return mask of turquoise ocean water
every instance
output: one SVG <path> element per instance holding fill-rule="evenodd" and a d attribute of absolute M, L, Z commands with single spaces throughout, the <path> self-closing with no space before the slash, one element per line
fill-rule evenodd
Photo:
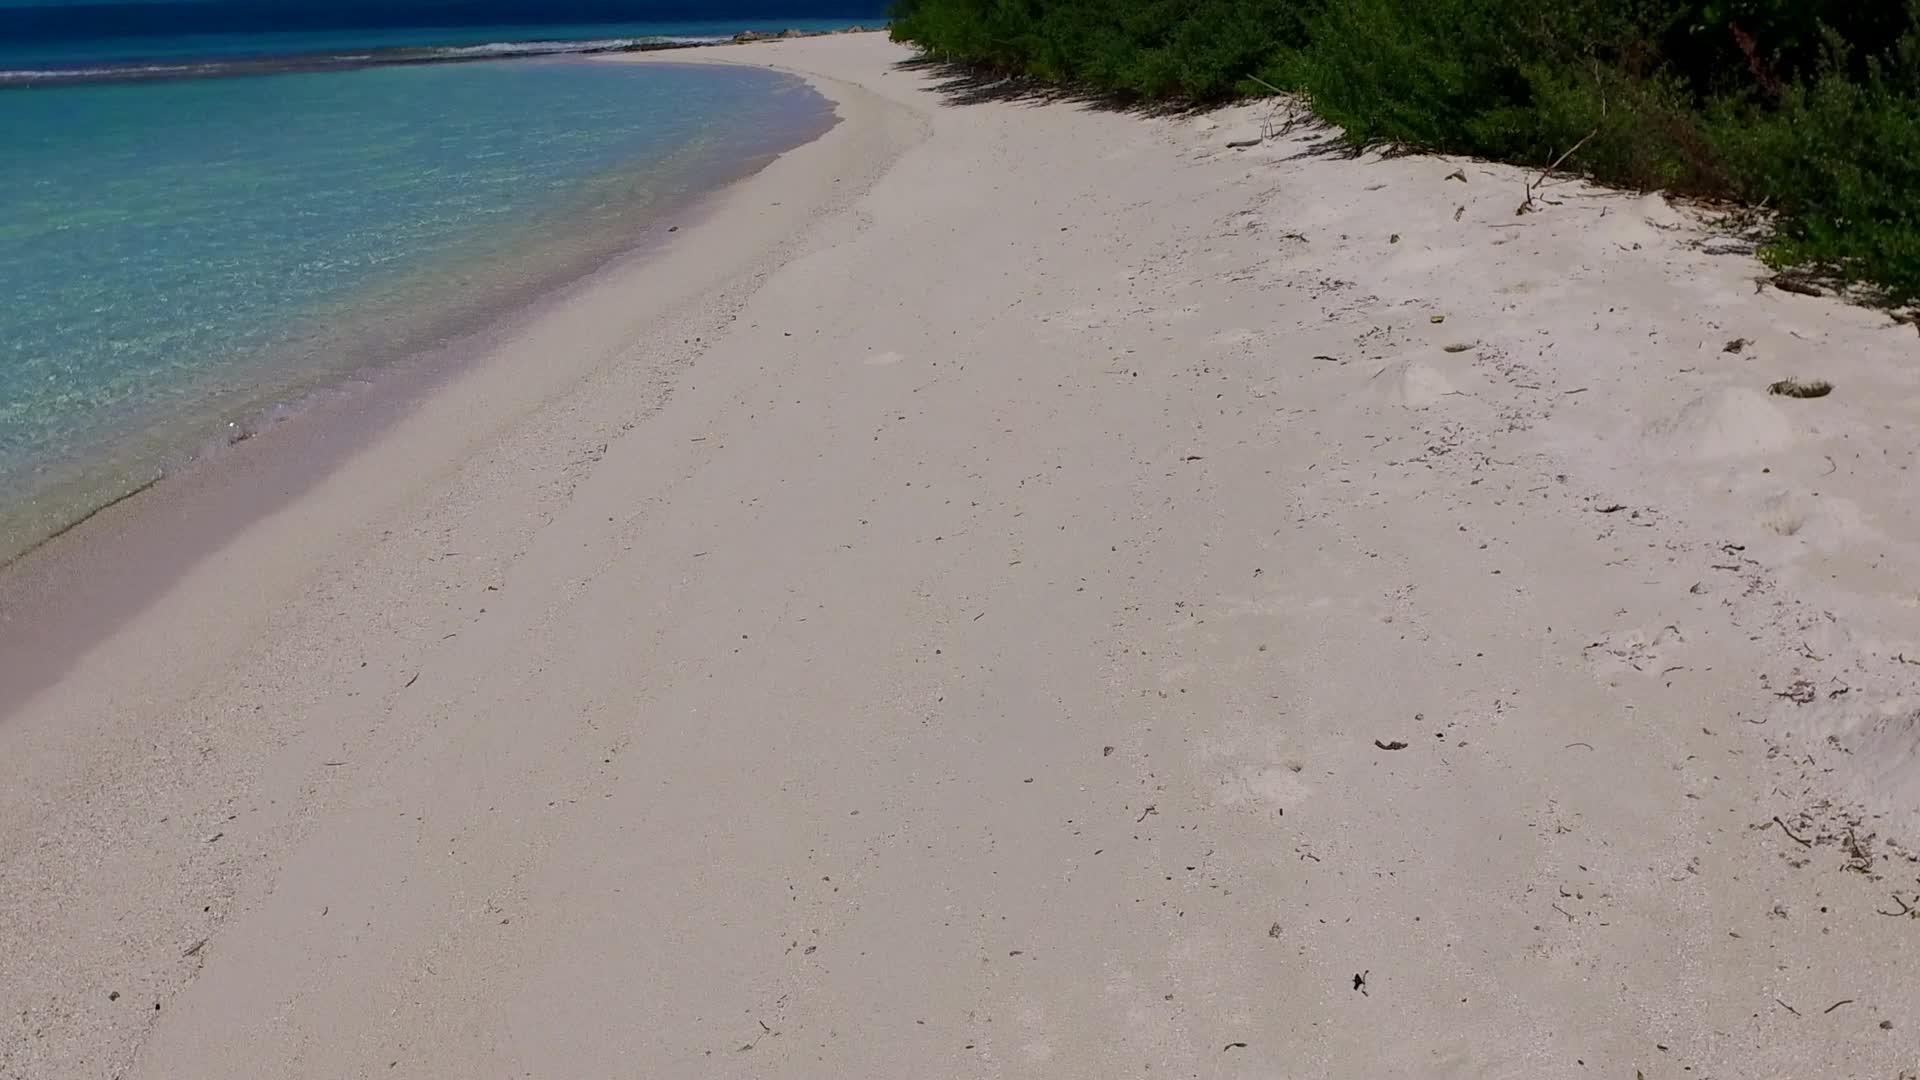
<path fill-rule="evenodd" d="M 550 57 L 214 78 L 66 83 L 0 91 L 0 560 L 9 557 L 90 511 L 351 373 L 404 357 L 634 247 L 660 213 L 821 130 L 832 121 L 828 105 L 793 78 L 770 72 L 685 65 L 635 66 Z M 258 56 L 287 42 L 226 43 L 236 55 Z M 498 40 L 494 27 L 469 36 Z"/>

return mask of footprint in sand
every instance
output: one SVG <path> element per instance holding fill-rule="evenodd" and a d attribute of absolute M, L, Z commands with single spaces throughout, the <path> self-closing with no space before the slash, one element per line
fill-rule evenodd
<path fill-rule="evenodd" d="M 1678 457 L 1702 460 L 1719 460 L 1751 456 L 1785 450 L 1802 439 L 1794 420 L 1756 388 L 1726 387 L 1694 397 L 1673 414 L 1650 423 L 1642 432 L 1642 446 L 1654 456 Z"/>
<path fill-rule="evenodd" d="M 1406 359 L 1392 362 L 1372 376 L 1356 397 L 1363 404 L 1402 406 L 1409 409 L 1426 409 L 1447 396 L 1457 393 L 1458 389 L 1452 380 L 1436 367 L 1420 360 Z"/>
<path fill-rule="evenodd" d="M 1614 631 L 1586 645 L 1582 655 L 1597 676 L 1607 680 L 1629 671 L 1659 678 L 1686 669 L 1675 657 L 1686 643 L 1686 635 L 1676 623 L 1661 626 Z"/>
<path fill-rule="evenodd" d="M 1760 526 L 1773 535 L 1796 538 L 1812 547 L 1825 550 L 1834 550 L 1872 538 L 1877 534 L 1867 525 L 1860 507 L 1850 500 L 1831 495 L 1816 497 L 1808 494 L 1782 492 L 1762 501 L 1758 517 Z"/>
<path fill-rule="evenodd" d="M 1310 798 L 1315 789 L 1303 778 L 1304 766 L 1301 761 L 1291 760 L 1278 763 L 1249 763 L 1234 766 L 1222 776 L 1218 786 L 1216 800 L 1220 805 L 1242 807 L 1258 810 L 1284 810 L 1290 806 L 1297 806 Z"/>

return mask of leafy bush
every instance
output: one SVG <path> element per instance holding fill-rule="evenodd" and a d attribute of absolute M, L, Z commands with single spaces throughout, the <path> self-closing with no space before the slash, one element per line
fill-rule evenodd
<path fill-rule="evenodd" d="M 1315 5 L 1307 0 L 901 0 L 893 12 L 893 37 L 920 45 L 932 56 L 1094 89 L 1140 100 L 1218 101 L 1247 92 L 1241 81 L 1279 53 L 1303 45 L 1306 18 Z"/>
<path fill-rule="evenodd" d="M 1644 63 L 1645 45 L 1671 21 L 1596 3 L 1567 3 L 1549 12 L 1516 0 L 1350 0 L 1328 10 L 1311 26 L 1312 44 L 1299 64 L 1300 82 L 1321 114 L 1341 126 L 1356 144 L 1387 142 L 1543 165 L 1582 143 L 1576 166 L 1604 179 L 1636 187 L 1710 192 L 1724 186 L 1684 79 L 1664 66 Z"/>
<path fill-rule="evenodd" d="M 1726 158 L 1739 196 L 1780 207 L 1784 212 L 1766 257 L 1778 266 L 1809 265 L 1841 279 L 1873 282 L 1891 303 L 1920 303 L 1920 138 L 1920 31 L 1909 30 L 1889 52 L 1856 62 L 1840 40 L 1831 37 L 1823 67 L 1806 83 L 1785 86 L 1777 103 L 1716 103 L 1713 125 L 1717 145 Z"/>

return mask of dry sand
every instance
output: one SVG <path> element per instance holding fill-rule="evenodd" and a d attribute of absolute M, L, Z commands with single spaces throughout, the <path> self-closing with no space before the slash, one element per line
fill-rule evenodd
<path fill-rule="evenodd" d="M 1871 312 L 1754 286 L 1759 264 L 1663 201 L 1553 183 L 1525 217 L 1517 170 L 1434 158 L 1339 158 L 1308 128 L 1234 152 L 1264 107 L 1173 120 L 967 96 L 874 35 L 711 50 L 696 57 L 799 70 L 839 103 L 844 123 L 733 190 L 661 258 L 611 271 L 522 327 L 368 446 L 186 568 L 86 651 L 47 667 L 0 727 L 0 1075 L 8 1077 L 1912 1077 L 1919 1068 L 1919 866 L 1897 845 L 1920 834 L 1920 490 L 1914 476 L 1920 337 Z M 1837 384 L 1823 400 L 1768 398 L 1763 387 L 1790 374 Z M 186 484 L 119 521 L 192 502 Z"/>

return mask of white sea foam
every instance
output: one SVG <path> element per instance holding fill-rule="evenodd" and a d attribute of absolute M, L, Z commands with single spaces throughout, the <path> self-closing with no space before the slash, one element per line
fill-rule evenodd
<path fill-rule="evenodd" d="M 649 36 L 578 40 L 506 41 L 464 46 L 408 46 L 337 53 L 302 53 L 279 56 L 246 57 L 186 63 L 134 63 L 55 68 L 0 69 L 0 86 L 34 84 L 215 76 L 393 64 L 411 64 L 447 61 L 584 54 L 659 47 L 707 44 L 729 40 L 723 37 L 685 36 Z"/>

